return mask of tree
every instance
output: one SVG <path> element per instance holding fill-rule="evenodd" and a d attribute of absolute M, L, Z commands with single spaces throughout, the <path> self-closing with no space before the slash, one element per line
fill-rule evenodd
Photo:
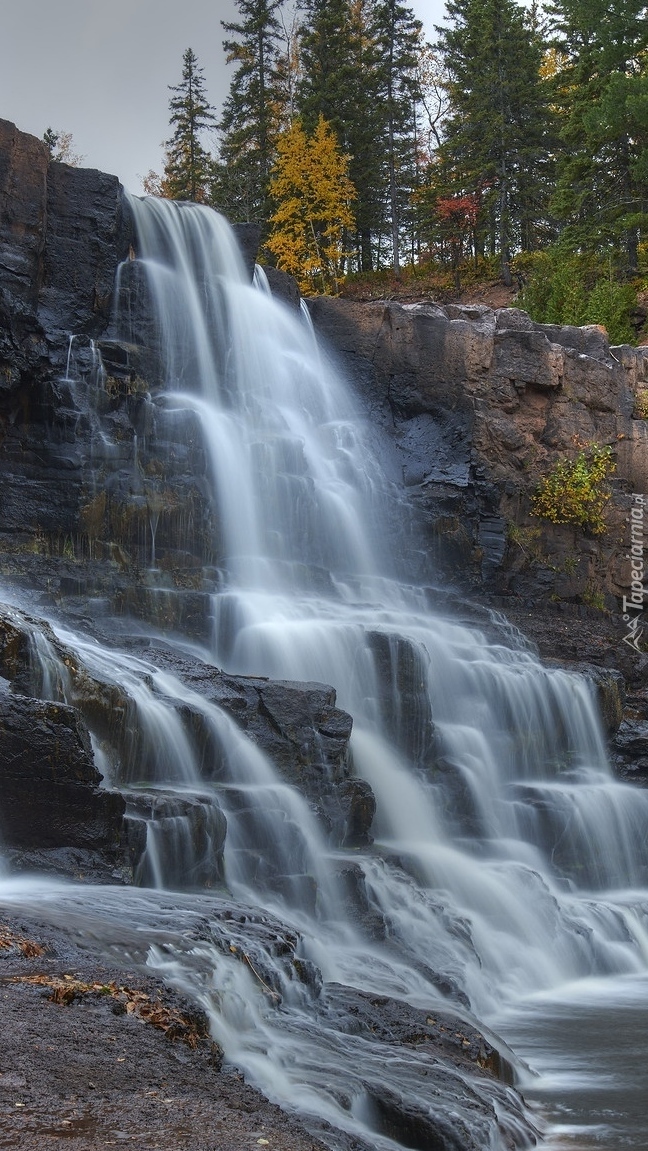
<path fill-rule="evenodd" d="M 199 68 L 196 56 L 189 47 L 183 54 L 182 80 L 177 86 L 169 86 L 174 95 L 169 100 L 170 124 L 175 126 L 175 134 L 165 143 L 166 157 L 162 187 L 167 198 L 207 203 L 212 160 L 201 140 L 202 133 L 214 123 L 214 115 L 206 95 L 203 69 Z"/>
<path fill-rule="evenodd" d="M 639 236 L 648 226 L 648 19 L 644 0 L 556 0 L 550 10 L 553 21 L 557 66 L 554 81 L 554 98 L 559 110 L 561 148 L 554 208 L 564 224 L 564 243 L 573 248 L 623 248 L 626 270 L 637 271 Z"/>
<path fill-rule="evenodd" d="M 218 161 L 214 169 L 211 200 L 233 220 L 267 222 L 270 209 L 268 196 L 270 175 L 275 153 L 275 143 L 282 119 L 282 98 L 277 69 L 282 29 L 276 14 L 282 0 L 236 0 L 242 19 L 239 23 L 222 22 L 223 29 L 236 38 L 223 41 L 227 62 L 236 62 L 237 66 L 219 125 L 221 136 Z"/>
<path fill-rule="evenodd" d="M 371 270 L 375 263 L 380 234 L 385 225 L 386 152 L 385 143 L 385 115 L 380 103 L 376 45 L 372 21 L 373 10 L 368 0 L 303 0 L 304 19 L 300 39 L 300 57 L 301 75 L 298 91 L 298 106 L 305 129 L 313 132 L 321 115 L 331 125 L 343 151 L 350 157 L 349 177 L 356 190 L 354 209 L 356 224 L 356 244 L 362 269 Z"/>
<path fill-rule="evenodd" d="M 294 275 L 303 291 L 337 292 L 345 263 L 350 253 L 345 250 L 344 237 L 355 225 L 350 205 L 356 194 L 348 176 L 349 158 L 340 151 L 335 134 L 329 124 L 320 116 L 314 133 L 308 137 L 300 120 L 296 120 L 278 139 L 278 158 L 270 188 L 276 207 L 271 219 L 272 229 L 267 245 L 279 268 Z"/>
<path fill-rule="evenodd" d="M 514 0 L 448 0 L 447 11 L 454 24 L 449 28 L 439 29 L 441 50 L 448 73 L 449 114 L 445 126 L 441 156 L 446 195 L 481 194 L 483 209 L 477 239 L 478 249 L 499 253 L 504 282 L 511 284 L 509 263 L 514 247 L 530 248 L 536 245 L 546 211 L 542 195 L 550 153 L 548 125 L 551 119 L 546 95 L 540 75 L 541 52 L 537 37 Z"/>
<path fill-rule="evenodd" d="M 50 161 L 61 162 L 74 167 L 80 167 L 86 157 L 75 152 L 72 133 L 68 132 L 58 131 L 48 127 L 43 135 L 43 140 L 48 149 Z"/>
<path fill-rule="evenodd" d="M 453 271 L 456 289 L 460 289 L 460 265 L 470 248 L 480 211 L 480 200 L 476 194 L 436 199 L 435 212 L 442 240 L 449 246 L 451 265 Z"/>
<path fill-rule="evenodd" d="M 400 269 L 401 224 L 416 183 L 416 107 L 420 92 L 418 82 L 417 67 L 422 49 L 422 23 L 415 19 L 411 10 L 395 0 L 382 0 L 376 6 L 373 19 L 373 28 L 377 52 L 376 70 L 380 106 L 384 114 L 389 195 L 389 211 L 393 268 L 397 275 Z"/>

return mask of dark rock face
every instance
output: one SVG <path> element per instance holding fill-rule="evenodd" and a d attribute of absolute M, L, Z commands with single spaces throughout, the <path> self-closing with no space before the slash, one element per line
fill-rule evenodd
<path fill-rule="evenodd" d="M 240 248 L 251 280 L 253 276 L 261 235 L 261 227 L 258 223 L 238 223 L 233 225 L 233 229 Z"/>
<path fill-rule="evenodd" d="M 5 846 L 22 849 L 72 847 L 115 851 L 119 842 L 125 803 L 119 794 L 99 789 L 101 777 L 94 764 L 87 730 L 75 709 L 63 705 L 11 694 L 4 682 L 0 680 L 0 835 Z"/>
<path fill-rule="evenodd" d="M 90 169 L 77 169 L 61 163 L 53 163 L 49 165 L 47 188 L 47 224 L 45 236 L 43 283 L 39 297 L 39 319 L 49 334 L 60 331 L 63 337 L 70 333 L 98 336 L 109 326 L 113 298 L 116 266 L 128 256 L 132 232 L 118 178 Z"/>
<path fill-rule="evenodd" d="M 35 314 L 43 272 L 44 231 L 46 214 L 47 153 L 45 146 L 34 138 L 18 132 L 14 125 L 4 120 L 0 122 L 0 398 L 11 394 L 42 361 L 47 352 Z"/>
<path fill-rule="evenodd" d="M 264 268 L 264 271 L 271 291 L 274 296 L 295 309 L 299 309 L 301 300 L 301 296 L 297 283 L 291 275 L 269 266 Z"/>
<path fill-rule="evenodd" d="M 648 709 L 644 709 L 642 718 L 628 718 L 622 722 L 616 734 L 612 747 L 613 762 L 617 775 L 623 780 L 643 786 L 648 786 Z"/>
<path fill-rule="evenodd" d="M 0 119 L 0 259 L 2 270 L 3 292 L 30 309 L 36 306 L 42 275 L 43 236 L 46 214 L 46 185 L 48 165 L 47 149 L 44 144 L 33 137 L 20 133 L 12 123 Z"/>

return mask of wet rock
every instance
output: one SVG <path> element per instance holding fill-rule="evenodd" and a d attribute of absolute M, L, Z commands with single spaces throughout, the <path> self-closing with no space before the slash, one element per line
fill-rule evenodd
<path fill-rule="evenodd" d="M 132 224 L 117 177 L 91 169 L 71 167 L 63 163 L 51 163 L 48 168 L 47 221 L 45 240 L 43 285 L 39 294 L 39 313 L 42 324 L 52 333 L 100 335 L 110 323 L 116 269 L 119 263 L 127 258 L 133 237 Z"/>
<path fill-rule="evenodd" d="M 298 311 L 299 310 L 301 301 L 301 295 L 296 281 L 292 276 L 273 267 L 268 266 L 263 269 L 265 274 L 271 291 L 274 296 Z"/>
<path fill-rule="evenodd" d="M 416 762 L 421 763 L 429 762 L 434 753 L 434 726 L 429 697 L 426 687 L 429 670 L 429 657 L 415 644 L 401 636 L 378 632 L 370 632 L 367 638 L 374 660 L 376 672 L 376 686 L 379 693 L 380 714 L 385 716 L 388 736 Z"/>
<path fill-rule="evenodd" d="M 227 829 L 227 820 L 213 795 L 181 795 L 170 791 L 141 791 L 126 793 L 126 836 L 135 879 L 143 886 L 163 886 L 170 889 L 189 889 L 222 883 L 224 875 L 223 852 Z"/>
<path fill-rule="evenodd" d="M 352 718 L 336 706 L 334 689 L 326 685 L 269 680 L 261 677 L 232 676 L 208 665 L 182 657 L 158 644 L 152 657 L 157 664 L 170 670 L 203 696 L 220 707 L 270 759 L 285 781 L 294 786 L 304 795 L 327 830 L 331 843 L 337 846 L 363 846 L 371 842 L 370 828 L 375 811 L 375 799 L 368 783 L 353 777 L 349 751 Z M 188 705 L 185 711 L 190 729 L 203 745 L 203 770 L 206 779 L 222 780 L 226 771 L 222 750 L 199 714 Z"/>
<path fill-rule="evenodd" d="M 492 1075 L 508 1084 L 513 1076 L 510 1064 L 479 1032 L 456 1016 L 434 1010 L 422 1011 L 388 998 L 329 984 L 319 1002 L 319 1014 L 324 1024 L 382 1049 L 382 1060 L 395 1058 L 401 1066 L 412 1060 L 407 1081 L 407 1097 L 399 1092 L 396 1075 L 380 1082 L 377 1075 L 364 1075 L 366 1118 L 378 1134 L 392 1138 L 404 1146 L 425 1151 L 473 1151 L 491 1144 L 490 1133 L 499 1127 L 500 1138 L 510 1143 L 513 1130 L 517 1131 L 515 1143 L 523 1135 L 534 1143 L 534 1134 L 518 1100 L 508 1087 L 494 1085 Z"/>
<path fill-rule="evenodd" d="M 255 264 L 257 260 L 260 240 L 261 236 L 261 224 L 250 222 L 245 223 L 237 223 L 233 225 L 233 230 L 242 253 L 249 276 L 251 282 L 253 277 Z"/>
<path fill-rule="evenodd" d="M 75 709 L 62 704 L 13 695 L 6 684 L 0 681 L 0 832 L 3 842 L 11 847 L 26 848 L 84 847 L 115 850 L 119 841 L 125 804 L 119 794 L 100 789 L 101 776 L 94 764 L 87 730 Z"/>
<path fill-rule="evenodd" d="M 567 670 L 581 675 L 588 680 L 594 689 L 603 726 L 607 735 L 613 735 L 617 730 L 622 722 L 626 700 L 626 694 L 624 676 L 617 668 L 599 667 L 590 663 L 570 661 L 561 661 L 561 665 Z"/>

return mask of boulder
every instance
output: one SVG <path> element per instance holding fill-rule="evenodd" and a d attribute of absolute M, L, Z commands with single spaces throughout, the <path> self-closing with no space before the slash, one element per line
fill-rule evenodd
<path fill-rule="evenodd" d="M 121 795 L 100 788 L 101 776 L 95 767 L 87 729 L 76 710 L 65 705 L 12 694 L 5 681 L 0 680 L 0 840 L 5 847 L 25 849 L 71 847 L 115 850 L 119 842 L 125 805 Z"/>

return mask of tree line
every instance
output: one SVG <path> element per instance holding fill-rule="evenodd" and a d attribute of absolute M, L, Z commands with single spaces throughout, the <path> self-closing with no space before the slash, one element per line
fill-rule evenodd
<path fill-rule="evenodd" d="M 394 275 L 431 263 L 447 270 L 458 284 L 464 268 L 486 262 L 508 283 L 525 283 L 536 311 L 562 310 L 566 321 L 582 322 L 591 292 L 605 277 L 615 289 L 645 273 L 648 214 L 648 14 L 642 0 L 554 0 L 522 6 L 514 0 L 447 0 L 445 21 L 430 44 L 411 8 L 397 0 L 277 0 L 236 0 L 239 20 L 223 23 L 226 60 L 234 67 L 229 92 L 220 114 L 208 104 L 203 70 L 191 48 L 184 52 L 181 81 L 171 89 L 169 137 L 162 176 L 148 175 L 147 191 L 212 204 L 233 221 L 257 220 L 263 225 L 267 258 L 297 275 L 306 291 L 337 291 L 342 277 L 390 269 Z M 568 265 L 563 302 L 555 276 Z M 583 291 L 569 296 L 575 275 Z"/>

